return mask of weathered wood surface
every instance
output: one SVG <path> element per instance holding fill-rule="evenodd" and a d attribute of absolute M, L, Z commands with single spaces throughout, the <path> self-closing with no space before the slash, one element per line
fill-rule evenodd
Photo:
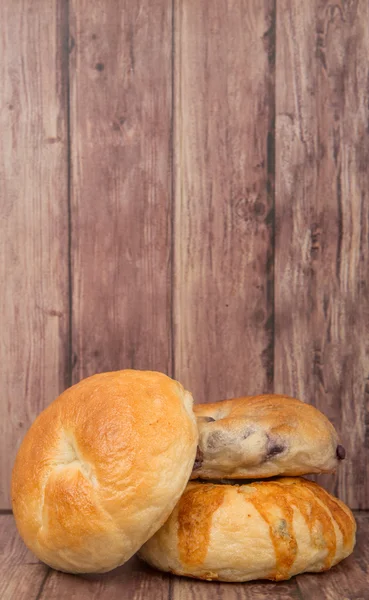
<path fill-rule="evenodd" d="M 73 321 L 72 326 L 73 382 L 96 372 L 126 368 L 143 368 L 171 372 L 171 288 L 170 284 L 171 262 L 171 66 L 172 20 L 171 4 L 165 0 L 143 0 L 139 2 L 107 0 L 98 0 L 92 4 L 86 0 L 71 0 L 70 5 L 71 170 L 72 304 Z"/>
<path fill-rule="evenodd" d="M 277 7 L 276 118 L 276 198 L 275 303 L 275 391 L 293 394 L 317 406 L 331 419 L 341 434 L 349 457 L 341 466 L 338 477 L 323 481 L 326 486 L 355 508 L 369 507 L 369 343 L 369 168 L 368 101 L 369 3 L 365 1 L 328 3 L 318 0 L 297 3 L 291 0 L 278 0 Z"/>
<path fill-rule="evenodd" d="M 40 563 L 35 556 L 28 551 L 20 538 L 16 529 L 14 519 L 12 515 L 8 515 L 0 514 L 0 596 L 1 600 L 28 600 L 36 599 L 49 570 L 46 566 Z"/>
<path fill-rule="evenodd" d="M 170 600 L 170 578 L 159 572 L 153 570 L 142 563 L 138 559 L 134 558 L 125 565 L 125 566 L 110 573 L 102 575 L 80 577 L 51 571 L 45 583 L 40 599 L 45 600 L 68 600 L 72 597 L 76 600 L 82 600 L 86 599 L 93 600 L 147 600 L 153 598 L 157 600 Z"/>
<path fill-rule="evenodd" d="M 274 95 L 275 9 L 273 0 L 201 2 L 195 0 L 179 1 L 175 1 L 175 72 L 174 177 L 175 181 L 174 270 L 175 375 L 190 388 L 197 402 L 216 401 L 230 396 L 271 390 L 273 382 L 273 259 Z"/>
<path fill-rule="evenodd" d="M 12 515 L 0 515 L 0 596 L 2 600 L 70 600 L 100 599 L 113 600 L 145 600 L 151 598 L 158 600 L 224 600 L 294 600 L 366 600 L 369 587 L 369 513 L 362 512 L 355 515 L 358 526 L 357 544 L 353 555 L 326 573 L 301 575 L 286 582 L 253 582 L 242 584 L 230 584 L 211 582 L 204 582 L 171 576 L 151 569 L 135 557 L 121 568 L 107 574 L 88 576 L 74 576 L 57 572 L 44 566 L 25 548 L 16 530 Z"/>
<path fill-rule="evenodd" d="M 264 600 L 272 598 L 276 600 L 296 600 L 300 597 L 296 581 L 273 583 L 274 582 L 255 583 L 251 582 L 239 584 L 235 584 L 214 582 L 202 582 L 194 580 L 175 578 L 173 584 L 172 600 L 187 600 L 189 597 L 192 600 L 211 600 L 215 598 L 218 600 Z"/>
<path fill-rule="evenodd" d="M 41 0 L 30 1 L 0 1 L 0 130 L 0 329 L 1 333 L 0 348 L 0 509 L 10 507 L 10 473 L 17 449 L 26 431 L 39 412 L 67 386 L 69 312 L 68 307 L 68 225 L 67 170 L 67 71 L 63 47 L 66 37 L 66 17 L 65 4 L 52 0 L 46 3 Z"/>
<path fill-rule="evenodd" d="M 336 425 L 349 454 L 337 477 L 323 478 L 321 482 L 353 507 L 369 508 L 369 133 L 369 64 L 369 4 L 364 0 L 340 1 L 222 0 L 215 2 L 148 0 L 118 3 L 112 0 L 56 2 L 4 0 L 0 4 L 1 91 L 0 212 L 0 332 L 0 509 L 10 507 L 9 475 L 18 444 L 35 416 L 68 384 L 97 371 L 128 367 L 159 369 L 177 377 L 193 392 L 196 401 L 211 401 L 240 394 L 273 390 L 295 395 L 320 407 Z"/>

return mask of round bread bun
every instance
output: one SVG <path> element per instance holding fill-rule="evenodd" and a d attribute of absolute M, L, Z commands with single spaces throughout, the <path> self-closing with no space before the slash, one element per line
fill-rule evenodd
<path fill-rule="evenodd" d="M 14 514 L 19 532 L 27 546 L 42 561 L 58 570 L 74 573 L 103 572 L 111 570 L 127 561 L 139 548 L 167 519 L 188 482 L 196 453 L 197 430 L 192 408 L 193 398 L 180 384 L 161 373 L 145 371 L 125 370 L 94 375 L 69 388 L 38 416 L 26 435 L 17 455 L 12 478 L 12 500 Z"/>
<path fill-rule="evenodd" d="M 199 432 L 199 445 L 193 472 L 191 478 L 215 479 L 220 478 L 232 479 L 263 478 L 281 475 L 302 475 L 310 473 L 323 473 L 334 472 L 339 461 L 345 457 L 345 450 L 338 442 L 337 433 L 328 419 L 314 407 L 296 399 L 281 395 L 268 394 L 234 399 L 208 404 L 194 406 Z"/>
<path fill-rule="evenodd" d="M 299 478 L 281 478 L 275 480 L 254 482 L 243 485 L 218 484 L 191 482 L 164 526 L 144 545 L 138 554 L 142 559 L 158 569 L 180 575 L 209 580 L 236 581 L 247 581 L 256 579 L 285 580 L 303 571 L 318 572 L 326 570 L 348 556 L 354 548 L 356 525 L 350 509 L 315 483 Z"/>

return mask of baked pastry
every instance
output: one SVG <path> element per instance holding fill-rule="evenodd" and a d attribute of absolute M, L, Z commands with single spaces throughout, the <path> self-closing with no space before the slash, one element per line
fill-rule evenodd
<path fill-rule="evenodd" d="M 355 542 L 356 523 L 349 508 L 313 482 L 299 478 L 281 478 L 274 480 L 254 482 L 243 485 L 218 484 L 191 482 L 164 526 L 143 546 L 139 553 L 140 557 L 154 567 L 180 575 L 209 580 L 244 581 L 259 579 L 284 580 L 304 571 L 318 572 L 326 570 L 346 557 L 352 552 Z"/>
<path fill-rule="evenodd" d="M 192 396 L 179 383 L 160 373 L 145 371 L 126 370 L 94 375 L 68 389 L 38 416 L 26 435 L 17 455 L 12 478 L 12 498 L 14 514 L 19 532 L 26 544 L 39 559 L 56 569 L 73 573 L 109 571 L 128 560 L 139 548 L 167 519 L 187 484 L 196 454 L 197 430 L 192 408 Z"/>
<path fill-rule="evenodd" d="M 269 394 L 257 396 L 245 397 L 208 404 L 202 404 L 194 406 L 199 432 L 199 445 L 192 478 L 214 479 L 219 478 L 262 478 L 280 475 L 301 475 L 309 473 L 324 473 L 336 471 L 337 463 L 345 457 L 345 450 L 338 442 L 338 436 L 333 426 L 327 418 L 313 406 L 286 396 Z"/>

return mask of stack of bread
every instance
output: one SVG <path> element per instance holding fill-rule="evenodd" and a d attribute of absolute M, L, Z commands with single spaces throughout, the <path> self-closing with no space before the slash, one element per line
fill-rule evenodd
<path fill-rule="evenodd" d="M 334 472 L 339 462 L 345 458 L 344 448 L 338 444 L 337 433 L 326 417 L 315 408 L 297 400 L 279 395 L 265 395 L 194 406 L 191 395 L 179 383 L 160 373 L 127 370 L 92 376 L 67 390 L 39 415 L 28 432 L 19 450 L 13 471 L 12 486 L 13 509 L 18 529 L 28 547 L 43 561 L 55 569 L 75 573 L 108 571 L 124 563 L 138 550 L 141 558 L 163 571 L 209 580 L 240 581 L 263 579 L 282 580 L 304 571 L 324 571 L 352 553 L 355 541 L 355 521 L 349 508 L 318 485 L 299 476 L 310 473 Z"/>

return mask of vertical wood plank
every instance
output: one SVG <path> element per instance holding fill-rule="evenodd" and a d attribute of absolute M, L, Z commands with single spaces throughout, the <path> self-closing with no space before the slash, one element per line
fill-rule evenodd
<path fill-rule="evenodd" d="M 275 8 L 273 0 L 260 1 L 225 0 L 206 2 L 176 0 L 175 5 L 175 261 L 174 269 L 175 373 L 193 393 L 197 402 L 215 401 L 234 395 L 265 392 L 271 389 L 273 380 L 273 319 L 274 103 L 274 64 Z"/>
<path fill-rule="evenodd" d="M 72 194 L 72 239 L 73 381 L 97 372 L 126 368 L 145 368 L 171 372 L 171 290 L 170 286 L 171 254 L 171 45 L 171 3 L 166 0 L 148 0 L 132 1 L 98 0 L 92 4 L 86 0 L 70 0 L 70 23 L 73 48 L 70 61 L 71 92 Z"/>
<path fill-rule="evenodd" d="M 17 449 L 28 427 L 39 412 L 64 389 L 67 381 L 69 316 L 68 309 L 68 218 L 67 175 L 67 115 L 65 43 L 67 30 L 65 3 L 52 0 L 46 3 L 41 0 L 32 2 L 5 0 L 0 3 L 0 69 L 1 75 L 0 98 L 0 279 L 1 283 L 0 306 L 0 386 L 1 390 L 0 413 L 0 508 L 10 507 L 10 474 Z"/>
<path fill-rule="evenodd" d="M 328 487 L 354 508 L 369 508 L 369 294 L 368 283 L 369 261 L 369 169 L 368 103 L 369 83 L 368 57 L 369 49 L 369 4 L 365 0 L 343 1 L 332 4 L 317 0 L 297 4 L 290 0 L 279 0 L 277 14 L 276 119 L 276 242 L 275 275 L 276 336 L 275 355 L 275 390 L 295 395 L 314 404 L 328 415 L 340 432 L 349 457 L 342 465 L 337 478 L 331 478 Z"/>
<path fill-rule="evenodd" d="M 356 513 L 355 518 L 357 525 L 356 544 L 355 555 L 356 559 L 359 563 L 364 571 L 366 571 L 368 580 L 368 588 L 369 586 L 369 572 L 368 568 L 369 562 L 369 512 L 361 511 L 360 513 Z"/>

